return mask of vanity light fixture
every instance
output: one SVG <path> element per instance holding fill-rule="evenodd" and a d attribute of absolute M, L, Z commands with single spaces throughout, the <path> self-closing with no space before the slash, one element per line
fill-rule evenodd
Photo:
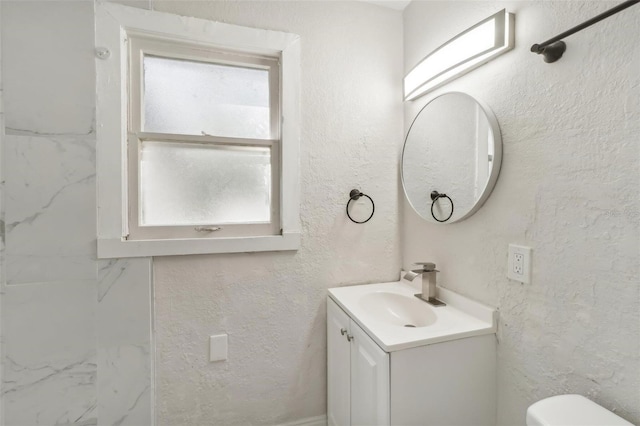
<path fill-rule="evenodd" d="M 514 44 L 514 15 L 503 10 L 481 21 L 447 42 L 426 57 L 408 73 L 404 80 L 404 100 L 412 100 L 438 87 L 447 82 L 464 74 L 513 48 Z"/>

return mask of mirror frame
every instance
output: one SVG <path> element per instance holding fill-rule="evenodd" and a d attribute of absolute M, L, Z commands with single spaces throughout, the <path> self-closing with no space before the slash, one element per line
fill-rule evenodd
<path fill-rule="evenodd" d="M 497 119 L 487 104 L 464 92 L 453 91 L 441 94 L 431 99 L 422 107 L 413 120 L 406 134 L 402 152 L 400 166 L 402 186 L 405 198 L 413 210 L 417 215 L 431 223 L 438 224 L 451 224 L 465 220 L 477 212 L 484 204 L 491 194 L 494 188 L 500 173 L 502 162 L 502 139 L 500 130 Z M 454 220 L 443 222 L 438 222 L 429 217 L 423 216 L 415 207 L 408 195 L 405 183 L 404 170 L 404 156 L 408 139 L 412 128 L 422 112 L 433 102 L 443 96 L 452 94 L 461 95 L 469 98 L 479 105 L 488 120 L 489 126 L 493 134 L 494 150 L 493 166 L 490 175 L 480 196 L 469 211 L 461 217 Z"/>

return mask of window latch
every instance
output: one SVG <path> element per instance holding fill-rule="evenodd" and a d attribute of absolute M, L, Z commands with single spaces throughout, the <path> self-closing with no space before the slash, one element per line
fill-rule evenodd
<path fill-rule="evenodd" d="M 222 229 L 221 227 L 207 226 L 198 226 L 193 229 L 198 232 L 211 232 L 218 231 Z"/>

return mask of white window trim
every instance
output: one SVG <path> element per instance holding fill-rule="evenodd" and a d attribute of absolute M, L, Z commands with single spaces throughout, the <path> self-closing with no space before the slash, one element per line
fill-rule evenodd
<path fill-rule="evenodd" d="M 133 8 L 111 3 L 96 3 L 96 48 L 109 50 L 109 58 L 96 60 L 97 86 L 96 112 L 97 116 L 97 224 L 98 258 L 131 257 L 215 253 L 226 253 L 295 250 L 300 246 L 299 192 L 300 52 L 300 38 L 295 34 L 251 28 L 164 13 Z M 282 235 L 249 237 L 154 240 L 126 240 L 127 196 L 127 62 L 128 50 L 126 44 L 127 31 L 143 32 L 173 40 L 183 40 L 223 48 L 280 56 L 282 77 L 281 98 L 282 117 L 281 132 L 280 218 Z"/>

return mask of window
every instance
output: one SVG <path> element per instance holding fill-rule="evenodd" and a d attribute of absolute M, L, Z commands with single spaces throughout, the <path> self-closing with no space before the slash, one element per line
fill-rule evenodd
<path fill-rule="evenodd" d="M 129 111 L 128 126 L 129 196 L 128 239 L 181 238 L 200 238 L 215 233 L 215 237 L 247 235 L 277 235 L 280 231 L 279 214 L 280 78 L 278 58 L 243 54 L 133 36 L 129 37 Z"/>
<path fill-rule="evenodd" d="M 109 50 L 110 55 L 97 63 L 98 87 L 98 257 L 115 257 L 278 250 L 294 250 L 299 246 L 298 167 L 298 114 L 299 56 L 298 39 L 295 35 L 180 17 L 107 3 L 96 5 L 96 48 Z"/>

